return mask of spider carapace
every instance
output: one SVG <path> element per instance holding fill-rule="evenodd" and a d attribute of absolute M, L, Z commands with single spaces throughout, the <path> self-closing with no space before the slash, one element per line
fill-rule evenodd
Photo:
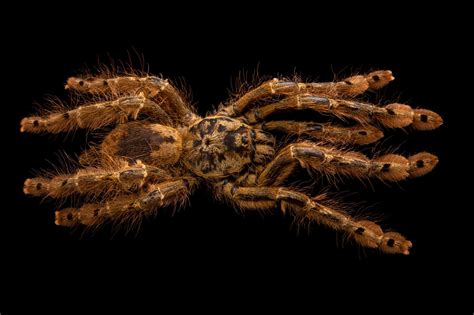
<path fill-rule="evenodd" d="M 206 178 L 221 178 L 226 176 L 240 173 L 250 164 L 261 164 L 273 155 L 274 138 L 261 130 L 255 129 L 241 121 L 223 116 L 212 116 L 214 117 L 205 118 L 190 127 L 184 146 L 184 162 L 194 174 Z"/>
<path fill-rule="evenodd" d="M 69 78 L 65 87 L 88 101 L 75 107 L 67 107 L 60 103 L 54 108 L 37 116 L 23 118 L 20 131 L 38 133 L 60 133 L 82 128 L 91 130 L 100 129 L 108 130 L 99 143 L 93 145 L 80 156 L 77 170 L 70 172 L 54 171 L 25 181 L 24 192 L 29 195 L 62 198 L 70 196 L 82 197 L 82 204 L 56 211 L 56 225 L 72 226 L 80 224 L 94 226 L 108 219 L 132 220 L 167 207 L 176 207 L 183 204 L 197 185 L 206 183 L 218 200 L 225 200 L 241 211 L 263 211 L 277 208 L 301 222 L 315 222 L 345 233 L 362 246 L 379 249 L 387 253 L 409 254 L 412 243 L 398 232 L 384 232 L 379 225 L 369 220 L 351 217 L 348 213 L 323 196 L 309 196 L 306 188 L 292 185 L 291 176 L 299 167 L 330 176 L 336 180 L 341 176 L 366 179 L 375 178 L 385 181 L 399 181 L 424 175 L 432 170 L 438 162 L 437 157 L 427 152 L 417 153 L 407 158 L 396 154 L 379 155 L 372 158 L 347 148 L 372 144 L 383 137 L 383 129 L 410 127 L 417 130 L 432 130 L 442 125 L 442 118 L 433 111 L 413 108 L 405 104 L 396 103 L 380 106 L 360 101 L 355 97 L 367 91 L 380 89 L 394 79 L 391 71 L 382 70 L 363 75 L 356 75 L 337 82 L 308 83 L 277 78 L 261 83 L 222 105 L 207 117 L 198 116 L 181 92 L 166 80 L 153 76 L 107 74 L 93 77 Z M 298 110 L 314 111 L 334 118 L 328 121 L 277 120 L 273 114 L 282 112 L 291 113 Z M 276 133 L 295 136 L 278 140 Z"/>

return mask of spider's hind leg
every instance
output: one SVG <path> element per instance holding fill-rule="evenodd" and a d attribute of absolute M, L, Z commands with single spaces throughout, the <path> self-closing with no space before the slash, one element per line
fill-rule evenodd
<path fill-rule="evenodd" d="M 82 93 L 94 94 L 99 93 L 103 94 L 120 95 L 128 93 L 143 93 L 147 98 L 157 100 L 161 102 L 163 107 L 169 115 L 186 125 L 188 125 L 199 117 L 194 114 L 182 93 L 171 84 L 168 80 L 153 76 L 146 76 L 142 77 L 136 76 L 115 76 L 117 77 L 95 78 L 84 78 L 72 77 L 67 80 L 66 88 Z"/>
<path fill-rule="evenodd" d="M 170 124 L 171 120 L 165 111 L 158 104 L 151 100 L 146 98 L 142 93 L 136 96 L 124 96 L 112 101 L 107 101 L 88 104 L 74 109 L 55 112 L 42 117 L 30 117 L 24 118 L 21 122 L 21 131 L 35 133 L 56 133 L 69 131 L 82 128 L 89 129 L 97 129 L 115 123 L 124 123 L 130 119 L 137 120 L 139 113 L 143 112 L 158 117 L 158 121 Z"/>
<path fill-rule="evenodd" d="M 173 206 L 179 206 L 186 202 L 188 196 L 197 183 L 196 179 L 189 177 L 184 177 L 180 178 L 172 179 L 156 184 L 149 185 L 146 190 L 138 193 L 126 194 L 119 196 L 116 198 L 108 201 L 97 203 L 88 203 L 83 205 L 79 208 L 67 208 L 56 212 L 56 224 L 64 226 L 72 226 L 80 224 L 87 225 L 93 225 L 105 218 L 116 219 L 126 215 L 139 215 L 153 213 L 153 211 L 166 207 Z"/>
<path fill-rule="evenodd" d="M 28 195 L 37 196 L 46 196 L 54 198 L 62 198 L 77 194 L 94 197 L 100 195 L 105 196 L 116 195 L 122 193 L 134 191 L 142 187 L 149 182 L 158 182 L 172 178 L 168 172 L 153 166 L 146 165 L 139 161 L 135 163 L 129 163 L 123 160 L 116 160 L 103 167 L 91 167 L 79 170 L 75 173 L 71 174 L 62 174 L 54 176 L 44 177 L 39 177 L 27 179 L 24 184 L 24 193 Z"/>

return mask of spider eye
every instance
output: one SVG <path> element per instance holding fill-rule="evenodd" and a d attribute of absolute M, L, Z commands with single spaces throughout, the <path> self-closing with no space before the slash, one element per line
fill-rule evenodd
<path fill-rule="evenodd" d="M 247 145 L 248 143 L 248 137 L 245 133 L 243 136 L 242 134 L 242 138 L 241 140 L 243 145 Z"/>
<path fill-rule="evenodd" d="M 254 141 L 256 137 L 256 133 L 255 130 L 252 129 L 251 132 L 251 136 Z"/>

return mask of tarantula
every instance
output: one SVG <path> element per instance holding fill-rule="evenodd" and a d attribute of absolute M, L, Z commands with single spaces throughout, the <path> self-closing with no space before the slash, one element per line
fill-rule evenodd
<path fill-rule="evenodd" d="M 339 82 L 311 83 L 275 78 L 252 88 L 222 105 L 210 115 L 203 118 L 197 115 L 182 93 L 166 79 L 148 75 L 124 75 L 112 74 L 68 79 L 65 88 L 86 96 L 88 102 L 79 107 L 57 109 L 40 116 L 23 118 L 20 131 L 36 133 L 58 133 L 83 128 L 91 130 L 116 125 L 103 139 L 101 143 L 86 150 L 80 157 L 81 168 L 74 173 L 49 175 L 28 179 L 24 183 L 24 194 L 60 198 L 72 195 L 84 196 L 84 204 L 78 208 L 66 208 L 55 213 L 55 224 L 65 226 L 94 225 L 106 218 L 127 218 L 182 204 L 199 183 L 207 183 L 219 199 L 227 201 L 243 211 L 270 210 L 276 208 L 304 222 L 315 222 L 345 233 L 364 247 L 377 248 L 386 253 L 409 254 L 412 243 L 398 232 L 384 232 L 378 224 L 368 220 L 356 220 L 340 209 L 322 201 L 321 196 L 311 197 L 299 188 L 290 188 L 288 178 L 300 167 L 324 174 L 380 179 L 386 181 L 398 181 L 423 175 L 431 171 L 438 162 L 437 156 L 424 152 L 406 158 L 400 155 L 388 154 L 371 159 L 360 153 L 344 149 L 336 144 L 370 144 L 383 137 L 383 132 L 373 125 L 391 128 L 402 128 L 410 125 L 416 130 L 432 130 L 442 124 L 442 118 L 434 112 L 424 109 L 412 109 L 409 105 L 394 103 L 382 107 L 359 101 L 355 97 L 369 90 L 378 90 L 394 79 L 391 71 L 384 70 L 362 75 L 355 75 Z M 304 109 L 332 116 L 344 123 L 320 123 L 311 121 L 271 120 L 272 114 L 283 111 L 290 112 Z M 284 143 L 276 140 L 275 132 L 298 135 Z"/>

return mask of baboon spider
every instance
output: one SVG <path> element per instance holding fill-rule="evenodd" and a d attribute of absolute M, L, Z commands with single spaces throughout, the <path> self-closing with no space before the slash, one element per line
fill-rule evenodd
<path fill-rule="evenodd" d="M 278 78 L 264 82 L 223 105 L 205 118 L 198 116 L 182 93 L 167 80 L 154 76 L 108 74 L 81 78 L 72 77 L 67 80 L 66 88 L 86 98 L 88 102 L 79 107 L 57 109 L 40 116 L 23 118 L 20 131 L 36 133 L 61 133 L 81 128 L 93 130 L 116 124 L 104 137 L 101 143 L 85 151 L 80 157 L 81 167 L 75 173 L 48 175 L 25 180 L 24 194 L 60 198 L 73 195 L 82 196 L 84 204 L 77 208 L 66 208 L 56 212 L 56 224 L 64 226 L 95 225 L 107 218 L 129 218 L 182 204 L 198 184 L 206 182 L 219 200 L 226 200 L 244 212 L 277 209 L 296 218 L 300 222 L 315 222 L 345 233 L 364 247 L 377 248 L 386 253 L 409 254 L 412 243 L 398 232 L 385 232 L 373 221 L 356 219 L 329 203 L 323 203 L 321 196 L 311 197 L 299 188 L 290 188 L 289 177 L 298 168 L 305 168 L 324 174 L 379 179 L 385 181 L 398 181 L 423 175 L 431 171 L 438 162 L 437 156 L 422 151 L 407 158 L 396 154 L 387 154 L 371 159 L 358 152 L 347 150 L 348 144 L 363 145 L 373 143 L 383 137 L 383 132 L 377 127 L 402 128 L 410 125 L 417 130 L 432 130 L 442 125 L 442 118 L 434 112 L 424 109 L 414 109 L 404 104 L 394 103 L 382 107 L 359 101 L 355 97 L 369 90 L 378 90 L 394 79 L 391 71 L 384 70 L 350 77 L 338 82 L 308 83 Z M 335 117 L 340 123 L 317 123 L 312 121 L 272 120 L 271 115 L 278 112 L 292 112 L 304 109 Z M 297 136 L 288 138 L 286 143 L 276 140 L 275 131 Z"/>

